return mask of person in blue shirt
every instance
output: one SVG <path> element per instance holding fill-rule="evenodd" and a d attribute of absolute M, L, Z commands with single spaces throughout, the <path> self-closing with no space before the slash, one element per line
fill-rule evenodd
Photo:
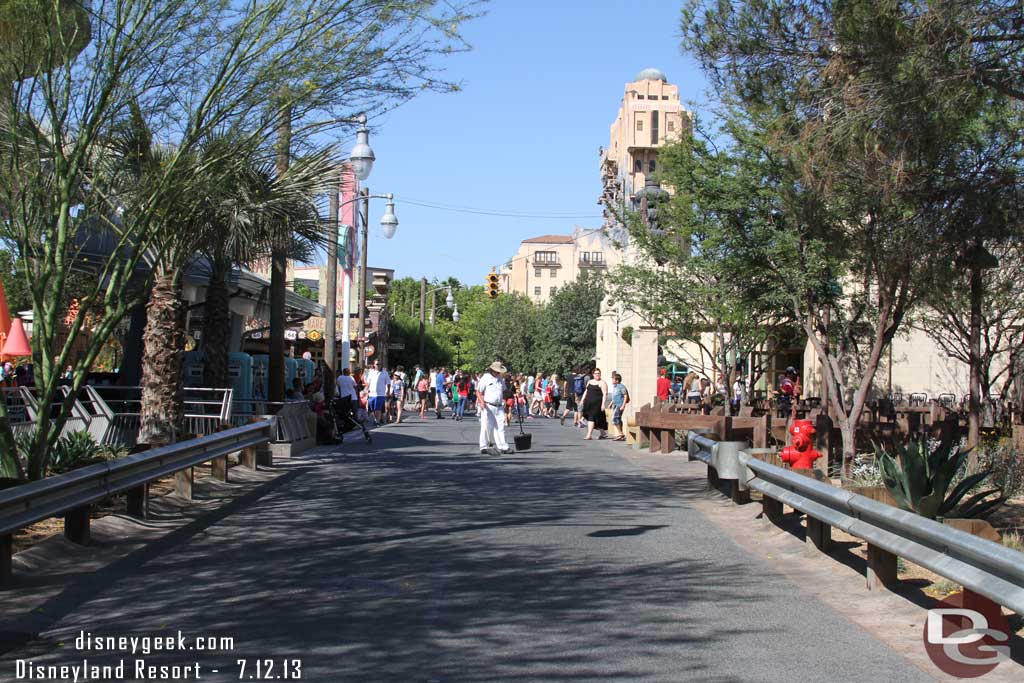
<path fill-rule="evenodd" d="M 436 394 L 436 399 L 435 406 L 437 419 L 444 419 L 442 412 L 443 408 L 448 406 L 448 399 L 446 391 L 446 378 L 445 369 L 442 367 L 438 369 L 435 382 Z"/>

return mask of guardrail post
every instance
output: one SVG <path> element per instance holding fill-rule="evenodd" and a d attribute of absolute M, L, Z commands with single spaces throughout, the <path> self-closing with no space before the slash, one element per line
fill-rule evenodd
<path fill-rule="evenodd" d="M 0 536 L 0 583 L 6 583 L 12 578 L 13 574 L 12 562 L 13 552 L 13 536 L 10 534 Z"/>
<path fill-rule="evenodd" d="M 898 581 L 897 556 L 883 549 L 869 543 L 867 547 L 867 565 L 866 574 L 867 588 L 872 591 L 883 590 Z"/>
<path fill-rule="evenodd" d="M 257 470 L 257 465 L 256 448 L 252 446 L 242 449 L 239 458 L 240 465 L 248 469 L 253 470 Z"/>
<path fill-rule="evenodd" d="M 783 504 L 779 501 L 769 497 L 766 495 L 762 495 L 762 515 L 765 522 L 778 525 L 783 521 Z"/>
<path fill-rule="evenodd" d="M 750 502 L 750 494 L 749 490 L 742 489 L 739 480 L 732 480 L 730 483 L 730 496 L 733 503 L 742 505 Z"/>
<path fill-rule="evenodd" d="M 177 471 L 174 476 L 175 482 L 175 490 L 176 494 L 188 500 L 193 500 L 194 472 L 194 467 L 190 467 Z"/>
<path fill-rule="evenodd" d="M 228 462 L 226 454 L 225 456 L 213 459 L 211 462 L 212 473 L 212 477 L 222 482 L 228 482 Z"/>
<path fill-rule="evenodd" d="M 149 487 L 148 483 L 131 489 L 126 492 L 126 505 L 128 514 L 143 519 L 148 519 Z"/>
<path fill-rule="evenodd" d="M 255 447 L 255 458 L 256 466 L 273 466 L 273 452 L 269 443 L 265 443 Z"/>
<path fill-rule="evenodd" d="M 64 535 L 70 541 L 77 544 L 84 545 L 88 544 L 90 537 L 90 522 L 91 506 L 87 505 L 69 511 L 65 514 L 64 521 Z"/>
<path fill-rule="evenodd" d="M 808 551 L 812 547 L 821 552 L 826 552 L 829 548 L 831 537 L 831 527 L 825 523 L 808 515 L 806 518 L 806 523 L 805 540 L 808 545 Z"/>

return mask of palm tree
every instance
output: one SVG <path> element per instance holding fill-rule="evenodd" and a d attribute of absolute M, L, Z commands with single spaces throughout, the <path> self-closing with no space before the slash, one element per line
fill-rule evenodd
<path fill-rule="evenodd" d="M 324 240 L 323 229 L 314 199 L 337 187 L 341 170 L 330 147 L 298 159 L 284 174 L 279 175 L 271 159 L 252 157 L 239 170 L 234 203 L 225 206 L 218 222 L 212 223 L 200 249 L 209 261 L 210 273 L 205 302 L 205 316 L 203 332 L 204 364 L 204 385 L 224 388 L 228 383 L 228 366 L 230 318 L 227 280 L 233 267 L 250 265 L 257 260 L 270 257 L 274 233 L 283 222 L 291 231 L 291 258 L 305 261 Z"/>

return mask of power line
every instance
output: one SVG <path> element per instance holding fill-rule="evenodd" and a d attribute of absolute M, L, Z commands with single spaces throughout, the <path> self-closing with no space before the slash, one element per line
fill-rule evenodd
<path fill-rule="evenodd" d="M 602 214 L 587 214 L 567 212 L 538 212 L 482 208 L 436 203 L 396 195 L 396 201 L 408 204 L 444 211 L 499 217 L 556 220 L 590 219 L 603 218 Z"/>

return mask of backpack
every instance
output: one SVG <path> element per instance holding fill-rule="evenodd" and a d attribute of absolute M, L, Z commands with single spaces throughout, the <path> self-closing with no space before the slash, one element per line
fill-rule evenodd
<path fill-rule="evenodd" d="M 583 376 L 576 376 L 573 382 L 573 390 L 576 395 L 580 395 L 584 392 L 586 383 Z"/>

